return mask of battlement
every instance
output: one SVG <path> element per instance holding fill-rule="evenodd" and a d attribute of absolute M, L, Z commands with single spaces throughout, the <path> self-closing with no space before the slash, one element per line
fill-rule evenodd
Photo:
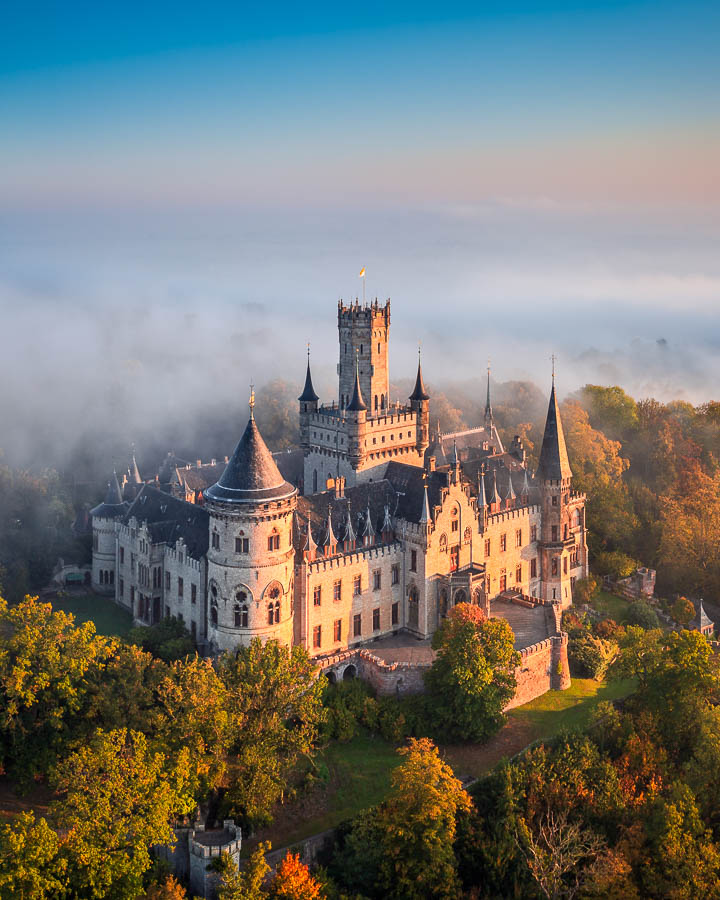
<path fill-rule="evenodd" d="M 338 324 L 366 324 L 372 327 L 382 327 L 390 324 L 390 298 L 382 306 L 376 298 L 373 302 L 361 304 L 356 297 L 355 303 L 344 304 L 342 298 L 338 303 Z"/>
<path fill-rule="evenodd" d="M 515 519 L 525 517 L 533 513 L 540 513 L 542 508 L 538 505 L 519 505 L 509 509 L 488 514 L 488 524 L 496 524 Z"/>
<path fill-rule="evenodd" d="M 223 821 L 223 828 L 215 831 L 205 831 L 203 826 L 198 826 L 189 832 L 189 848 L 191 855 L 206 859 L 219 856 L 223 853 L 234 854 L 240 852 L 242 837 L 241 830 L 232 819 Z"/>
<path fill-rule="evenodd" d="M 339 545 L 336 553 L 331 556 L 318 556 L 314 559 L 305 561 L 311 573 L 348 566 L 358 562 L 362 559 L 375 559 L 387 555 L 397 555 L 402 549 L 400 542 L 394 540 L 389 543 L 374 544 L 367 546 L 359 546 L 344 552 Z"/>

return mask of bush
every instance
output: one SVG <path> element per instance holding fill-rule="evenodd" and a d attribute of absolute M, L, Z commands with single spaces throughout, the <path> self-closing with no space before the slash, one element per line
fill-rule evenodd
<path fill-rule="evenodd" d="M 639 566 L 639 562 L 621 551 L 599 552 L 595 558 L 595 568 L 599 575 L 605 576 L 606 575 L 615 578 L 622 578 L 630 576 L 636 571 Z"/>
<path fill-rule="evenodd" d="M 647 630 L 659 628 L 660 624 L 657 614 L 653 608 L 646 602 L 641 600 L 637 600 L 630 604 L 627 614 L 627 620 L 630 625 L 637 625 Z"/>
<path fill-rule="evenodd" d="M 596 636 L 607 640 L 617 634 L 619 627 L 613 618 L 607 618 L 596 623 L 593 629 Z"/>
<path fill-rule="evenodd" d="M 183 659 L 194 652 L 194 645 L 191 637 L 184 625 L 177 617 L 169 617 L 152 626 L 139 626 L 130 630 L 128 637 L 130 642 L 139 646 L 145 651 L 166 662 L 170 662 Z"/>
<path fill-rule="evenodd" d="M 603 681 L 609 666 L 617 655 L 618 649 L 616 644 L 588 633 L 569 639 L 568 650 L 568 657 L 571 668 L 572 674 L 581 677 L 590 677 L 597 681 Z"/>
<path fill-rule="evenodd" d="M 580 605 L 585 605 L 589 604 L 599 591 L 600 583 L 593 575 L 589 575 L 586 579 L 578 579 L 575 584 L 573 590 L 573 602 Z"/>

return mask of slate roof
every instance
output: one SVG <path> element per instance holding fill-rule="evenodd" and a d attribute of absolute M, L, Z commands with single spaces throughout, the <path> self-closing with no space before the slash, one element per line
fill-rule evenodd
<path fill-rule="evenodd" d="M 348 411 L 357 412 L 368 409 L 364 401 L 359 380 L 359 372 L 357 360 L 356 361 L 356 367 L 354 388 L 352 397 L 349 406 L 347 407 Z"/>
<path fill-rule="evenodd" d="M 420 360 L 418 360 L 418 367 L 416 381 L 413 392 L 409 398 L 412 401 L 424 401 L 430 399 L 424 384 L 422 373 Z"/>
<path fill-rule="evenodd" d="M 183 501 L 151 485 L 145 485 L 123 517 L 123 521 L 126 525 L 134 516 L 139 522 L 147 522 L 153 543 L 167 543 L 173 545 L 182 536 L 192 558 L 200 560 L 207 552 L 209 544 L 209 513 L 203 507 Z"/>
<path fill-rule="evenodd" d="M 114 471 L 111 479 L 108 483 L 105 499 L 102 503 L 90 510 L 90 515 L 98 517 L 109 518 L 115 518 L 121 515 L 127 508 L 127 504 L 123 501 L 122 494 L 116 474 Z"/>
<path fill-rule="evenodd" d="M 537 472 L 538 477 L 547 480 L 560 480 L 570 478 L 572 474 L 568 458 L 558 403 L 556 398 L 555 385 L 553 380 L 545 428 Z"/>
<path fill-rule="evenodd" d="M 262 437 L 252 414 L 245 430 L 219 480 L 205 491 L 206 500 L 228 503 L 254 503 L 281 499 L 294 493 L 297 489 L 284 479 Z"/>
<path fill-rule="evenodd" d="M 457 450 L 461 462 L 470 459 L 489 456 L 491 453 L 500 454 L 505 451 L 496 429 L 494 425 L 489 428 L 482 426 L 454 433 L 443 433 L 434 436 L 431 446 L 426 453 L 426 457 L 435 456 L 438 464 L 442 465 L 449 461 L 451 457 L 453 446 L 457 446 Z M 490 449 L 484 451 L 483 444 L 487 443 Z"/>
<path fill-rule="evenodd" d="M 311 521 L 313 541 L 320 546 L 324 546 L 327 537 L 328 527 L 328 514 L 331 518 L 333 534 L 339 543 L 346 539 L 348 508 L 352 517 L 353 529 L 358 540 L 366 533 L 367 512 L 369 508 L 372 532 L 379 538 L 385 514 L 385 505 L 389 506 L 389 513 L 393 516 L 396 498 L 392 485 L 385 480 L 381 480 L 347 488 L 344 497 L 336 499 L 333 490 L 298 498 L 298 517 L 300 521 L 296 546 L 300 549 L 304 549 L 307 538 L 307 521 Z"/>
<path fill-rule="evenodd" d="M 695 617 L 690 624 L 691 629 L 699 631 L 703 631 L 708 628 L 714 630 L 715 626 L 713 621 L 709 617 L 705 611 L 702 599 L 695 603 L 696 611 Z"/>
<path fill-rule="evenodd" d="M 312 382 L 309 359 L 308 359 L 305 384 L 303 391 L 298 400 L 302 402 L 315 402 L 319 400 L 318 396 L 315 392 Z"/>

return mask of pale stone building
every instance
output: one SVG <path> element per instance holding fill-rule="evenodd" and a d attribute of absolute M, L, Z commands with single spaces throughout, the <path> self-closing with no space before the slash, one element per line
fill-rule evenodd
<path fill-rule="evenodd" d="M 574 580 L 587 576 L 585 496 L 574 491 L 553 379 L 538 471 L 531 476 L 521 442 L 516 437 L 505 451 L 494 424 L 489 383 L 483 425 L 455 434 L 429 433 L 429 399 L 419 361 L 415 385 L 407 405 L 390 404 L 388 359 L 390 304 L 339 305 L 338 399 L 324 407 L 313 389 L 309 360 L 299 406 L 301 451 L 273 456 L 265 445 L 252 413 L 234 453 L 221 463 L 183 465 L 169 456 L 156 481 L 133 488 L 134 499 L 124 502 L 116 478 L 103 504 L 92 511 L 94 536 L 93 584 L 132 612 L 136 622 L 153 623 L 169 615 L 181 617 L 202 649 L 215 653 L 248 643 L 255 636 L 303 645 L 312 656 L 323 658 L 401 631 L 421 639 L 431 636 L 451 607 L 460 602 L 476 603 L 490 613 L 497 598 L 535 599 L 564 608 L 571 603 Z"/>

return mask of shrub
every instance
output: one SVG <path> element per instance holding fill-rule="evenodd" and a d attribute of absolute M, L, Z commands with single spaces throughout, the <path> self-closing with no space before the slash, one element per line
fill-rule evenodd
<path fill-rule="evenodd" d="M 627 615 L 627 620 L 629 624 L 639 626 L 647 630 L 660 627 L 660 623 L 656 612 L 646 601 L 638 600 L 629 605 Z"/>
<path fill-rule="evenodd" d="M 587 633 L 570 639 L 568 646 L 568 658 L 573 674 L 582 677 L 590 677 L 598 681 L 603 680 L 611 663 L 617 655 L 618 649 L 616 644 Z"/>
<path fill-rule="evenodd" d="M 617 634 L 619 626 L 612 618 L 607 618 L 596 623 L 593 630 L 595 634 L 599 637 L 607 640 Z"/>

